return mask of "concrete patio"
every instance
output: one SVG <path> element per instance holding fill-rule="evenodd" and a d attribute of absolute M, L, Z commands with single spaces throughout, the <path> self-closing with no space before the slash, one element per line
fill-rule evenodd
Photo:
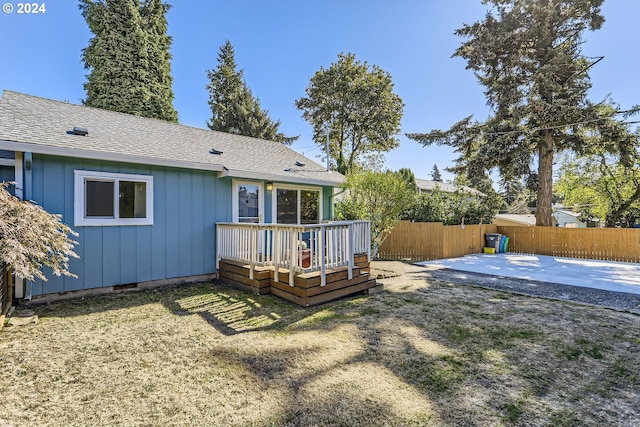
<path fill-rule="evenodd" d="M 610 291 L 640 294 L 640 264 L 620 262 L 580 259 L 573 259 L 531 254 L 521 254 L 505 253 L 496 255 L 473 254 L 462 257 L 415 263 L 430 269 L 446 269 L 543 282 L 586 287 Z"/>

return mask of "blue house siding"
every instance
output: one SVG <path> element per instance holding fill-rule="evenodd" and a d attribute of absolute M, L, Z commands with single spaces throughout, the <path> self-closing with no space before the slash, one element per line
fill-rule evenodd
<path fill-rule="evenodd" d="M 333 197 L 334 187 L 323 187 L 322 196 L 323 200 L 322 201 L 323 211 L 322 216 L 323 220 L 329 220 L 334 219 L 333 205 L 334 203 Z"/>
<path fill-rule="evenodd" d="M 155 280 L 213 273 L 215 269 L 215 221 L 231 221 L 231 179 L 218 179 L 215 172 L 149 166 L 33 154 L 31 198 L 50 212 L 62 214 L 63 220 L 78 232 L 76 252 L 81 258 L 70 260 L 70 269 L 79 278 L 49 276 L 49 282 L 34 282 L 32 292 L 33 296 L 49 293 L 63 292 Z M 96 226 L 74 227 L 74 170 L 84 170 L 100 172 L 127 173 L 153 176 L 154 206 L 154 224 L 149 226 Z"/>

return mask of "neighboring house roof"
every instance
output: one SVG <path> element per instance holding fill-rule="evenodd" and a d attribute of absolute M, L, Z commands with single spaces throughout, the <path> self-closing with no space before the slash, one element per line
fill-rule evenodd
<path fill-rule="evenodd" d="M 580 217 L 580 213 L 573 212 L 564 210 L 557 210 L 552 214 L 555 215 L 557 214 L 562 215 L 566 215 L 574 218 L 577 219 Z"/>
<path fill-rule="evenodd" d="M 559 226 L 564 227 L 570 227 L 581 228 L 586 227 L 586 222 L 580 221 L 580 214 L 574 212 L 563 210 L 556 210 L 552 215 L 554 219 L 555 219 Z"/>
<path fill-rule="evenodd" d="M 498 214 L 494 216 L 494 223 L 505 222 L 524 225 L 529 226 L 535 226 L 536 221 L 535 215 L 531 214 Z"/>
<path fill-rule="evenodd" d="M 322 166 L 281 143 L 193 127 L 47 99 L 5 90 L 0 100 L 0 150 L 20 151 L 65 156 L 217 171 L 224 176 L 335 186 L 343 182 L 344 176 L 334 171 L 328 171 Z M 89 130 L 87 136 L 74 135 L 72 131 L 75 126 Z M 223 154 L 210 154 L 213 148 Z"/>
<path fill-rule="evenodd" d="M 419 179 L 416 178 L 416 184 L 419 190 L 424 191 L 433 191 L 437 189 L 441 191 L 448 192 L 452 193 L 458 190 L 464 192 L 476 194 L 483 195 L 483 193 L 475 189 L 465 186 L 459 186 L 454 184 L 438 181 Z"/>

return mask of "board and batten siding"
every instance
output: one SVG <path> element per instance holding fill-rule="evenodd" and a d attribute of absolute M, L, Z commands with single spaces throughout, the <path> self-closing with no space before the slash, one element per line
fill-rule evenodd
<path fill-rule="evenodd" d="M 78 278 L 58 277 L 48 273 L 48 282 L 36 281 L 33 285 L 32 296 L 157 280 L 215 273 L 215 222 L 231 222 L 231 179 L 219 179 L 214 172 L 39 155 L 34 153 L 30 194 L 32 199 L 51 213 L 62 214 L 63 220 L 79 233 L 75 250 L 81 259 L 70 259 L 70 270 Z M 148 175 L 153 176 L 153 225 L 125 226 L 92 226 L 74 227 L 74 170 Z"/>

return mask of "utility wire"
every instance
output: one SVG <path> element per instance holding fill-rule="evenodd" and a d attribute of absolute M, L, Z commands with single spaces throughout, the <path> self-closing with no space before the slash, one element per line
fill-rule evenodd
<path fill-rule="evenodd" d="M 542 130 L 548 130 L 559 129 L 572 126 L 597 122 L 609 119 L 607 118 L 598 118 L 560 125 L 539 127 L 534 128 L 499 132 L 490 132 L 484 131 L 480 128 L 480 135 L 504 135 L 518 133 L 523 133 L 536 132 Z M 625 121 L 618 123 L 627 124 L 636 124 L 640 123 L 640 121 Z M 623 114 L 633 110 L 622 111 L 616 112 L 616 115 Z M 408 133 L 402 134 L 395 134 L 398 135 L 407 135 Z"/>
<path fill-rule="evenodd" d="M 607 118 L 601 118 L 595 119 L 588 120 L 567 124 L 552 126 L 538 127 L 530 129 L 517 130 L 500 132 L 485 132 L 481 130 L 480 133 L 484 135 L 503 135 L 517 133 L 524 133 L 531 132 L 531 133 L 543 130 L 550 130 L 559 129 L 582 124 L 586 124 L 591 123 L 607 120 Z M 621 122 L 619 123 L 629 124 L 640 123 L 640 121 L 632 121 L 628 122 Z"/>

